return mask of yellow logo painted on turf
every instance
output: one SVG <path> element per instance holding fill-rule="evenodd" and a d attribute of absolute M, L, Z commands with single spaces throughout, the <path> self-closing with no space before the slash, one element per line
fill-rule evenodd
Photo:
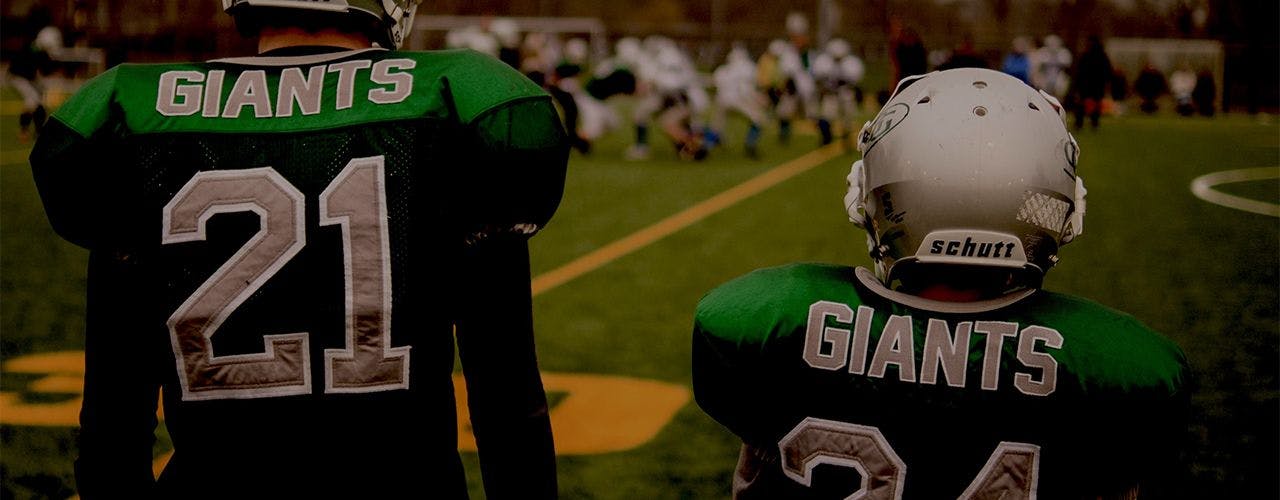
<path fill-rule="evenodd" d="M 622 376 L 561 373 L 542 373 L 544 385 L 548 393 L 565 393 L 565 397 L 551 408 L 550 415 L 557 453 L 561 455 L 595 454 L 628 450 L 650 441 L 690 399 L 690 390 L 682 385 Z M 83 396 L 84 354 L 80 351 L 65 351 L 24 356 L 4 362 L 4 373 L 39 376 L 22 391 L 0 391 L 0 425 L 76 427 Z M 476 451 L 475 439 L 470 430 L 465 383 L 460 373 L 453 380 L 458 407 L 459 450 Z M 51 403 L 29 402 L 30 395 L 64 395 L 67 399 Z M 158 471 L 169 458 L 166 454 L 157 461 Z"/>
<path fill-rule="evenodd" d="M 28 403 L 20 392 L 0 391 L 0 423 L 8 425 L 41 426 L 77 426 L 83 391 L 84 355 L 79 351 L 65 351 L 18 357 L 4 363 L 3 372 L 7 374 L 44 375 L 30 383 L 24 392 L 30 394 L 50 395 L 55 394 L 75 396 L 56 403 Z"/>

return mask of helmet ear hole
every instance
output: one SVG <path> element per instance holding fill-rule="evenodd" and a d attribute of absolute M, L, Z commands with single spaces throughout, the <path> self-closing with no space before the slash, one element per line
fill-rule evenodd
<path fill-rule="evenodd" d="M 1034 103 L 1030 102 L 1028 102 L 1028 107 L 1033 110 L 1039 111 L 1039 109 Z"/>
<path fill-rule="evenodd" d="M 925 104 L 931 102 L 931 100 L 930 96 L 925 95 L 927 96 L 922 97 L 918 102 L 917 100 L 917 104 Z"/>

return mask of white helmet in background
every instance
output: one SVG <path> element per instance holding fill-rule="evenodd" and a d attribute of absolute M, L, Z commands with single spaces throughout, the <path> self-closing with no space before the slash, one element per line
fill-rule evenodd
<path fill-rule="evenodd" d="M 785 21 L 787 31 L 789 35 L 804 35 L 808 33 L 809 29 L 809 23 L 807 18 L 802 12 L 793 11 L 788 14 Z"/>
<path fill-rule="evenodd" d="M 999 267 L 1015 271 L 1018 286 L 1039 288 L 1044 275 L 1057 261 L 1058 248 L 1082 233 L 1086 189 L 1076 170 L 1079 147 L 1064 125 L 1061 107 L 1054 98 L 1002 73 L 984 69 L 963 68 L 931 73 L 904 80 L 874 120 L 863 127 L 858 146 L 864 157 L 851 168 L 845 204 L 850 220 L 867 230 L 869 251 L 876 264 L 877 274 L 888 286 L 914 263 Z"/>
<path fill-rule="evenodd" d="M 564 57 L 567 62 L 578 65 L 583 65 L 587 62 L 589 54 L 589 46 L 586 40 L 579 38 L 572 38 L 565 43 L 564 50 Z"/>
<path fill-rule="evenodd" d="M 1043 42 L 1044 46 L 1050 49 L 1057 49 L 1062 47 L 1063 43 L 1062 39 L 1058 35 L 1050 34 L 1045 36 Z"/>
<path fill-rule="evenodd" d="M 770 41 L 768 46 L 766 52 L 776 57 L 780 56 L 788 50 L 789 43 L 781 39 L 775 39 Z"/>
<path fill-rule="evenodd" d="M 849 43 L 843 39 L 839 38 L 834 38 L 829 40 L 825 46 L 825 53 L 829 55 L 834 59 L 839 60 L 851 54 L 851 48 Z"/>
<path fill-rule="evenodd" d="M 812 60 L 810 70 L 814 78 L 821 80 L 838 79 L 840 75 L 837 60 L 827 53 L 820 53 Z"/>
<path fill-rule="evenodd" d="M 479 27 L 467 32 L 466 47 L 481 53 L 495 57 L 499 54 L 500 46 L 500 42 L 491 34 L 480 30 Z"/>
<path fill-rule="evenodd" d="M 726 63 L 732 65 L 738 65 L 753 64 L 747 49 L 741 46 L 736 46 L 726 55 Z"/>
<path fill-rule="evenodd" d="M 515 20 L 508 18 L 496 18 L 489 22 L 489 31 L 498 41 L 503 48 L 515 48 L 519 46 L 521 41 L 519 27 Z"/>
<path fill-rule="evenodd" d="M 615 57 L 624 64 L 635 65 L 641 59 L 643 50 L 640 40 L 634 37 L 624 37 L 615 42 Z"/>
<path fill-rule="evenodd" d="M 693 82 L 693 68 L 683 52 L 673 45 L 659 50 L 655 59 L 656 74 L 652 76 L 656 85 L 660 91 L 671 92 L 683 90 Z"/>
<path fill-rule="evenodd" d="M 840 59 L 839 64 L 840 78 L 847 82 L 856 84 L 862 81 L 865 74 L 865 68 L 860 58 L 854 55 L 850 55 Z"/>
<path fill-rule="evenodd" d="M 412 21 L 421 0 L 329 0 L 325 1 L 305 0 L 222 0 L 224 11 L 233 16 L 242 32 L 255 33 L 263 23 L 273 21 L 266 16 L 282 17 L 281 14 L 307 13 L 320 14 L 331 13 L 345 16 L 359 25 L 369 25 L 371 39 L 386 49 L 399 48 L 412 28 Z"/>

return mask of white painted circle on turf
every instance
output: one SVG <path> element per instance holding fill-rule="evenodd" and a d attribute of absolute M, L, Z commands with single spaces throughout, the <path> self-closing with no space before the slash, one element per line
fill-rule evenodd
<path fill-rule="evenodd" d="M 1245 169 L 1217 172 L 1201 176 L 1193 180 L 1190 187 L 1193 194 L 1203 200 L 1223 206 L 1258 214 L 1280 217 L 1280 205 L 1272 203 L 1240 197 L 1215 190 L 1215 186 L 1229 183 L 1273 179 L 1280 178 L 1280 167 L 1266 167 L 1262 168 Z"/>

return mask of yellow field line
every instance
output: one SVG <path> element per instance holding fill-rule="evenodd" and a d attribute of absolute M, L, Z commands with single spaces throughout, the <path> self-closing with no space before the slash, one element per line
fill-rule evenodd
<path fill-rule="evenodd" d="M 21 148 L 23 149 L 8 150 L 0 151 L 0 165 L 4 165 L 20 163 L 24 163 L 28 160 L 31 150 L 30 148 Z"/>
<path fill-rule="evenodd" d="M 801 173 L 805 172 L 841 154 L 842 149 L 839 143 L 833 143 L 785 163 L 625 237 L 621 238 L 555 269 L 532 278 L 532 290 L 534 296 L 552 289 L 659 240 Z"/>
<path fill-rule="evenodd" d="M 2 100 L 0 103 L 0 114 L 7 115 L 18 115 L 23 112 L 24 104 L 21 100 Z"/>

